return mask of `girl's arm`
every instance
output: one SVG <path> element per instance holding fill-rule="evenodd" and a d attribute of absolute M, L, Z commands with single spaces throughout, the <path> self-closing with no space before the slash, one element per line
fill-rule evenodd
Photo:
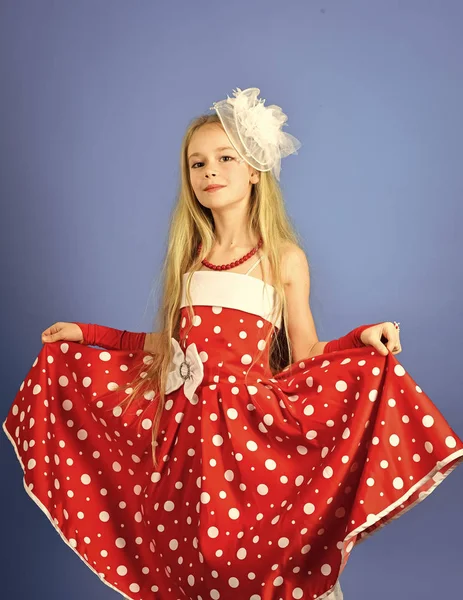
<path fill-rule="evenodd" d="M 159 334 L 155 332 L 148 333 L 142 332 L 132 332 L 104 326 L 103 325 L 74 322 L 81 328 L 83 335 L 82 344 L 99 346 L 111 350 L 140 350 L 153 353 L 156 351 Z"/>
<path fill-rule="evenodd" d="M 319 341 L 310 307 L 310 279 L 308 262 L 304 252 L 301 248 L 293 244 L 289 244 L 283 253 L 281 265 L 281 275 L 284 286 L 288 312 L 288 331 L 292 348 L 293 362 L 297 362 L 302 359 L 322 353 L 324 346 L 327 342 Z"/>
<path fill-rule="evenodd" d="M 310 307 L 310 278 L 308 262 L 303 250 L 295 245 L 290 245 L 284 253 L 282 260 L 282 276 L 285 287 L 285 295 L 288 307 L 288 330 L 293 350 L 293 362 L 338 350 L 365 346 L 360 339 L 361 332 L 373 325 L 363 325 L 354 329 L 346 335 L 336 340 L 326 341 L 319 341 Z"/>

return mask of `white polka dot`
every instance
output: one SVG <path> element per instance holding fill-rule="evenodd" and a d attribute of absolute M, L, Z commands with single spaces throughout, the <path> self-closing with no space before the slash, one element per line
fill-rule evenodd
<path fill-rule="evenodd" d="M 405 370 L 402 365 L 398 364 L 397 363 L 394 367 L 394 373 L 399 376 L 404 376 L 405 374 Z"/>
<path fill-rule="evenodd" d="M 378 395 L 378 390 L 374 389 L 370 391 L 368 395 L 369 399 L 371 402 L 375 402 L 376 399 Z"/>
<path fill-rule="evenodd" d="M 173 551 L 177 550 L 179 545 L 178 540 L 174 539 L 171 539 L 169 543 L 169 548 Z"/>
<path fill-rule="evenodd" d="M 347 387 L 347 383 L 343 380 L 338 380 L 335 384 L 335 386 L 336 390 L 342 392 L 346 391 Z"/>
<path fill-rule="evenodd" d="M 329 466 L 327 466 L 323 471 L 323 477 L 327 478 L 328 479 L 332 477 L 333 475 L 333 469 Z"/>
<path fill-rule="evenodd" d="M 395 489 L 402 489 L 404 485 L 404 483 L 401 477 L 395 477 L 393 481 L 393 485 Z"/>
<path fill-rule="evenodd" d="M 201 503 L 206 504 L 210 502 L 211 497 L 209 493 L 204 491 L 201 494 L 200 499 Z"/>
<path fill-rule="evenodd" d="M 309 515 L 314 513 L 315 509 L 315 508 L 314 504 L 310 503 L 306 503 L 303 508 L 304 512 L 304 513 Z"/>
<path fill-rule="evenodd" d="M 326 576 L 330 574 L 331 572 L 331 566 L 328 564 L 323 564 L 321 568 L 321 573 Z"/>
<path fill-rule="evenodd" d="M 265 414 L 263 418 L 263 422 L 268 426 L 270 426 L 273 424 L 274 420 L 273 416 L 270 414 Z"/>
<path fill-rule="evenodd" d="M 400 441 L 400 439 L 398 435 L 396 434 L 392 434 L 389 439 L 390 444 L 395 447 L 399 445 Z"/>
<path fill-rule="evenodd" d="M 85 388 L 89 387 L 91 385 L 92 381 L 93 380 L 89 377 L 87 376 L 83 378 L 82 383 Z"/>
<path fill-rule="evenodd" d="M 229 419 L 233 420 L 237 419 L 238 415 L 238 411 L 234 408 L 229 408 L 227 411 L 227 415 Z"/>

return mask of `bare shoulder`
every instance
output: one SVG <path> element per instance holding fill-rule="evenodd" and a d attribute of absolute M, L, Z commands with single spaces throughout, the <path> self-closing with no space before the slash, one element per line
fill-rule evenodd
<path fill-rule="evenodd" d="M 288 242 L 282 247 L 281 272 L 282 280 L 285 285 L 290 285 L 296 282 L 308 283 L 309 277 L 309 264 L 304 250 L 296 244 Z"/>

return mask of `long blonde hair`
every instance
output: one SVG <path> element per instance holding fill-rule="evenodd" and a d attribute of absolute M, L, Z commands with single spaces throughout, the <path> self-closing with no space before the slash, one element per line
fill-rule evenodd
<path fill-rule="evenodd" d="M 203 125 L 214 124 L 222 127 L 219 118 L 215 113 L 197 117 L 188 126 L 181 145 L 180 166 L 181 178 L 179 196 L 172 215 L 166 252 L 161 272 L 163 291 L 161 302 L 155 320 L 158 336 L 156 352 L 146 356 L 136 377 L 131 383 L 115 388 L 124 390 L 127 396 L 118 406 L 128 408 L 136 397 L 142 394 L 158 403 L 152 428 L 152 455 L 154 467 L 158 465 L 155 451 L 161 418 L 165 404 L 165 387 L 173 356 L 171 338 L 179 339 L 180 309 L 184 273 L 191 272 L 187 279 L 185 292 L 190 316 L 194 315 L 190 292 L 190 284 L 193 273 L 201 267 L 201 262 L 210 252 L 215 240 L 214 223 L 211 210 L 198 203 L 190 182 L 187 155 L 189 143 L 194 133 Z M 267 336 L 265 348 L 272 336 L 269 355 L 271 372 L 275 374 L 292 362 L 291 346 L 287 328 L 287 309 L 280 269 L 283 245 L 289 242 L 301 246 L 299 237 L 292 225 L 286 211 L 280 187 L 272 172 L 260 172 L 259 181 L 252 185 L 248 216 L 248 231 L 263 238 L 263 243 L 273 276 L 272 284 L 276 290 L 277 315 L 282 318 L 278 333 L 274 337 L 271 327 Z M 197 252 L 199 242 L 202 242 L 201 254 Z M 251 366 L 262 356 L 262 349 Z"/>

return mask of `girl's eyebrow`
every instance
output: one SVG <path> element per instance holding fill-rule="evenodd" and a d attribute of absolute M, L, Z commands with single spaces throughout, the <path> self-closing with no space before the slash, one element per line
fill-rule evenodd
<path fill-rule="evenodd" d="M 216 148 L 216 151 L 222 151 L 228 149 L 235 151 L 233 150 L 235 149 L 229 146 L 224 146 L 226 147 L 222 147 Z M 188 157 L 189 159 L 193 157 L 194 156 L 201 156 L 201 153 L 195 152 L 197 153 L 193 153 Z"/>

